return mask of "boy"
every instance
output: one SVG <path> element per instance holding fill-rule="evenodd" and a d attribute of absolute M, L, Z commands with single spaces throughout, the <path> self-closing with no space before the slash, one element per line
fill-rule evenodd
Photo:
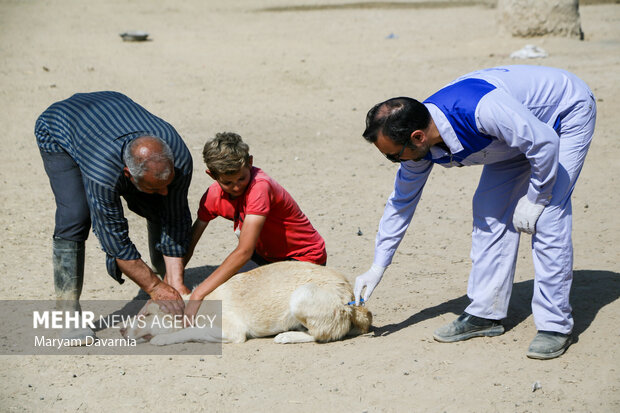
<path fill-rule="evenodd" d="M 251 259 L 260 265 L 286 260 L 306 261 L 325 266 L 327 257 L 323 238 L 313 227 L 308 219 L 288 192 L 260 169 L 252 166 L 253 158 L 249 153 L 249 147 L 236 133 L 219 133 L 204 146 L 203 155 L 207 168 L 206 173 L 216 181 L 207 190 L 201 199 L 197 218 L 193 225 L 191 242 L 184 263 L 187 265 L 200 238 L 210 221 L 219 216 L 233 221 L 235 233 L 240 237 L 238 245 L 212 274 L 195 288 L 186 307 L 185 314 L 189 320 L 195 315 L 204 297 L 228 280 Z"/>

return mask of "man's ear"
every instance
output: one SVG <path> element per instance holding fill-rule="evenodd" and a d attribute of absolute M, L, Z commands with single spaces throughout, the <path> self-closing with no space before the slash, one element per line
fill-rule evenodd
<path fill-rule="evenodd" d="M 123 169 L 123 173 L 126 177 L 131 179 L 132 177 L 132 176 L 128 168 L 128 167 L 125 166 Z"/>
<path fill-rule="evenodd" d="M 217 180 L 217 176 L 208 169 L 204 171 L 206 172 L 205 173 L 214 180 Z"/>
<path fill-rule="evenodd" d="M 416 146 L 425 140 L 426 138 L 424 131 L 418 129 L 418 130 L 413 131 L 410 136 L 411 143 L 415 145 Z"/>

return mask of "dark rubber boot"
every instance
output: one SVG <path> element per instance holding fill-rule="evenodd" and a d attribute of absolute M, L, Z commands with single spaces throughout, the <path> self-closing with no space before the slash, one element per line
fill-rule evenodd
<path fill-rule="evenodd" d="M 53 261 L 54 283 L 56 298 L 56 309 L 61 311 L 76 312 L 81 313 L 81 308 L 79 303 L 79 299 L 81 294 L 84 276 L 84 269 L 85 253 L 84 242 L 71 241 L 58 238 L 53 238 Z M 87 345 L 86 337 L 96 338 L 92 328 L 80 326 L 76 328 L 63 329 L 60 334 L 61 338 L 79 340 L 73 345 Z"/>
<path fill-rule="evenodd" d="M 72 302 L 75 304 L 74 309 L 79 311 L 79 299 L 82 289 L 84 273 L 84 261 L 85 253 L 84 242 L 78 242 L 55 238 L 53 241 L 53 257 L 54 283 L 57 300 Z"/>

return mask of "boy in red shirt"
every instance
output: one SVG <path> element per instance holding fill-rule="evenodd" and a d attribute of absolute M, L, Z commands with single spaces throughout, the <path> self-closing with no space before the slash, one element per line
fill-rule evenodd
<path fill-rule="evenodd" d="M 325 265 L 327 257 L 323 238 L 313 227 L 308 219 L 288 192 L 259 168 L 252 166 L 253 158 L 249 154 L 249 146 L 236 133 L 219 133 L 206 144 L 202 153 L 208 169 L 206 173 L 216 181 L 207 190 L 201 199 L 197 218 L 192 227 L 192 238 L 184 263 L 188 264 L 196 245 L 210 221 L 219 216 L 233 221 L 235 233 L 240 237 L 238 245 L 212 274 L 195 288 L 186 307 L 185 315 L 190 318 L 195 315 L 204 297 L 233 276 L 251 259 L 260 265 L 285 260 L 309 261 L 316 264 Z"/>

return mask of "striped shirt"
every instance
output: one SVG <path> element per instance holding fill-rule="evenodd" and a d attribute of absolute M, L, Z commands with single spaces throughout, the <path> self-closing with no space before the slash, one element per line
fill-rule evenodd
<path fill-rule="evenodd" d="M 82 174 L 94 232 L 107 256 L 106 266 L 109 274 L 122 283 L 121 273 L 116 264 L 116 258 L 124 260 L 139 259 L 140 255 L 128 234 L 128 224 L 123 212 L 121 196 L 136 195 L 156 206 L 162 228 L 162 234 L 158 247 L 165 256 L 182 257 L 187 250 L 191 225 L 191 216 L 187 200 L 187 195 L 192 173 L 192 159 L 188 149 L 173 126 L 150 113 L 127 97 L 117 92 L 78 93 L 65 100 L 52 104 L 36 121 L 35 134 L 40 150 L 46 152 L 65 152 L 70 155 L 79 167 Z M 168 188 L 168 196 L 141 193 L 123 173 L 124 163 L 122 157 L 124 147 L 132 140 L 145 134 L 159 137 L 169 145 L 174 155 L 175 176 Z"/>

